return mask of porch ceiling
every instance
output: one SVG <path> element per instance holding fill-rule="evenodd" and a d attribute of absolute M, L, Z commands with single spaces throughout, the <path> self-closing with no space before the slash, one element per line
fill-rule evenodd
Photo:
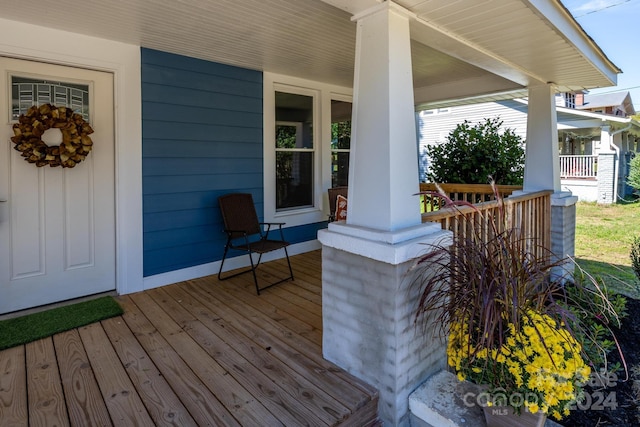
<path fill-rule="evenodd" d="M 321 81 L 348 87 L 352 86 L 356 25 L 351 19 L 352 14 L 377 4 L 381 0 L 110 0 L 57 0 L 54 7 L 49 0 L 32 0 L 28 2 L 2 1 L 2 18 L 64 30 L 223 63 Z M 536 82 L 554 82 L 561 90 L 591 88 L 614 85 L 619 71 L 571 17 L 568 11 L 556 0 L 396 0 L 415 15 L 411 25 L 414 78 L 417 104 L 516 90 Z"/>

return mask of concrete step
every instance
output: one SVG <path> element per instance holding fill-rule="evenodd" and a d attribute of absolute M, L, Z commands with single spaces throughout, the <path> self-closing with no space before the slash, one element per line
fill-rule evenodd
<path fill-rule="evenodd" d="M 460 382 L 453 373 L 442 371 L 431 377 L 409 396 L 409 407 L 412 427 L 487 427 L 482 409 L 476 402 L 476 398 L 479 394 L 478 387 L 474 384 L 467 382 Z M 545 427 L 562 427 L 561 425 L 547 418 Z"/>

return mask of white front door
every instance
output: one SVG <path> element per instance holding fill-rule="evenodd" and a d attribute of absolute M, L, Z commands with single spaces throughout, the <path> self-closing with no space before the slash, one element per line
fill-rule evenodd
<path fill-rule="evenodd" d="M 114 128 L 113 74 L 23 60 L 0 57 L 0 314 L 107 291 L 115 289 L 115 247 Z M 84 161 L 71 168 L 39 166 L 25 161 L 9 138 L 13 136 L 12 123 L 34 100 L 36 105 L 50 103 L 58 107 L 69 106 L 77 112 L 81 112 L 94 131 L 90 136 L 93 142 L 93 148 Z M 60 130 L 51 128 L 44 133 L 42 140 L 50 146 L 59 144 L 62 138 Z"/>

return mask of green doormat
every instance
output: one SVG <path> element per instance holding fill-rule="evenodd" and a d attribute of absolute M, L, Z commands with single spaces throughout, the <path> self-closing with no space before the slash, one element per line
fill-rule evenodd
<path fill-rule="evenodd" d="M 0 350 L 15 346 L 20 345 L 75 328 L 122 314 L 123 310 L 117 302 L 110 296 L 106 296 L 91 300 L 11 319 L 0 321 Z"/>

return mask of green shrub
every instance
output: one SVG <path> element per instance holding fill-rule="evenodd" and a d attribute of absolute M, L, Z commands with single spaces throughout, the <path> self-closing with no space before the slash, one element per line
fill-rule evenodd
<path fill-rule="evenodd" d="M 627 183 L 637 191 L 640 191 L 640 155 L 636 155 L 630 162 L 630 170 L 629 175 L 627 179 Z"/>
<path fill-rule="evenodd" d="M 466 120 L 449 133 L 445 142 L 427 147 L 426 151 L 429 161 L 428 179 L 433 182 L 448 183 L 485 184 L 490 176 L 496 184 L 513 185 L 521 185 L 523 181 L 524 169 L 524 150 L 522 144 L 522 138 L 511 129 L 500 129 L 503 123 L 497 117 L 473 125 Z"/>
<path fill-rule="evenodd" d="M 632 267 L 637 279 L 640 281 L 640 236 L 636 236 L 633 241 L 631 247 L 631 255 L 630 253 L 631 263 Z"/>

